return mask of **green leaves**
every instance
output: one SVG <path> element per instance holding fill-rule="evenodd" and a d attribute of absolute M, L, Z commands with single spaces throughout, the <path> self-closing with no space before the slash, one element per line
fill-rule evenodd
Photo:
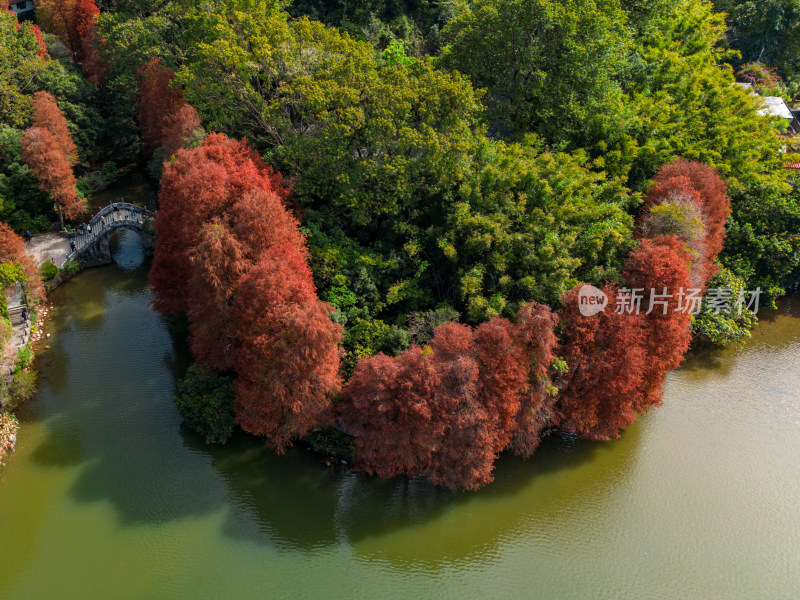
<path fill-rule="evenodd" d="M 535 131 L 553 143 L 572 143 L 578 145 L 585 137 L 587 124 L 597 113 L 608 114 L 616 109 L 620 94 L 617 78 L 627 70 L 626 59 L 632 45 L 625 13 L 616 0 L 477 0 L 466 4 L 442 32 L 449 49 L 441 58 L 445 65 L 469 75 L 476 87 L 488 87 L 487 103 L 491 123 L 505 136 L 520 140 L 528 132 Z"/>
<path fill-rule="evenodd" d="M 187 426 L 201 435 L 207 444 L 224 444 L 231 438 L 234 427 L 234 415 L 232 406 L 233 394 L 231 379 L 217 374 L 198 365 L 190 366 L 185 377 L 179 382 L 174 402 Z"/>
<path fill-rule="evenodd" d="M 466 304 L 469 320 L 480 321 L 497 314 L 514 314 L 521 304 L 533 300 L 557 305 L 562 294 L 580 281 L 600 283 L 614 277 L 632 244 L 631 236 L 632 218 L 624 211 L 634 200 L 619 180 L 607 181 L 603 175 L 591 172 L 576 158 L 567 154 L 539 153 L 527 146 L 494 144 L 484 161 L 477 167 L 470 186 L 463 187 L 462 198 L 447 218 L 447 235 L 456 251 L 450 258 L 460 280 L 460 298 Z"/>

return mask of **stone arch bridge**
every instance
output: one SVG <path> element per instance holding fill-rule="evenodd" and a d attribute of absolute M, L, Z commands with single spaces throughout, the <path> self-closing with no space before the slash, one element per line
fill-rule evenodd
<path fill-rule="evenodd" d="M 152 231 L 151 221 L 155 216 L 153 212 L 127 202 L 118 202 L 107 206 L 94 215 L 89 223 L 90 228 L 82 231 L 76 231 L 71 240 L 71 251 L 66 258 L 67 262 L 79 259 L 85 260 L 110 258 L 109 241 L 112 235 L 117 231 L 125 229 L 148 233 Z"/>

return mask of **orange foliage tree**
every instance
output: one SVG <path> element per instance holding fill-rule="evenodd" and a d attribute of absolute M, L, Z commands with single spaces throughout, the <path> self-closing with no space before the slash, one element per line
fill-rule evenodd
<path fill-rule="evenodd" d="M 244 141 L 238 142 L 220 134 L 210 134 L 201 146 L 192 150 L 181 149 L 176 154 L 176 159 L 165 166 L 155 225 L 158 233 L 153 264 L 149 276 L 156 294 L 154 305 L 160 312 L 172 314 L 185 313 L 189 309 L 187 283 L 193 271 L 191 254 L 197 247 L 203 228 L 217 217 L 237 222 L 233 206 L 238 203 L 257 203 L 265 197 L 272 197 L 271 206 L 263 209 L 268 218 L 285 211 L 280 204 L 288 194 L 288 189 L 283 185 L 281 175 L 273 171 Z M 270 227 L 269 223 L 262 223 L 238 225 L 244 231 L 253 226 L 262 231 Z M 259 207 L 251 212 L 257 217 Z M 281 217 L 284 226 L 288 217 Z"/>
<path fill-rule="evenodd" d="M 357 465 L 368 473 L 384 477 L 399 475 L 424 476 L 437 485 L 474 489 L 492 480 L 494 462 L 499 452 L 510 446 L 524 455 L 530 455 L 536 447 L 545 419 L 535 413 L 545 405 L 547 372 L 555 343 L 552 328 L 556 319 L 545 306 L 532 305 L 522 308 L 514 325 L 506 319 L 495 318 L 473 329 L 466 325 L 450 323 L 437 327 L 429 347 L 413 346 L 395 359 L 382 354 L 360 360 L 344 390 L 339 410 L 347 429 L 354 437 Z"/>
<path fill-rule="evenodd" d="M 198 131 L 202 131 L 202 124 L 199 114 L 194 107 L 188 104 L 183 104 L 177 112 L 168 119 L 162 141 L 164 146 L 164 152 L 163 156 L 164 160 L 168 160 Z"/>
<path fill-rule="evenodd" d="M 77 150 L 71 135 L 66 121 L 53 96 L 47 92 L 41 91 L 35 93 L 33 97 L 33 106 L 32 127 L 46 129 L 51 133 L 58 148 L 72 167 L 77 163 L 78 157 Z"/>
<path fill-rule="evenodd" d="M 41 30 L 38 25 L 30 25 L 30 30 L 39 45 L 39 50 L 38 48 L 37 55 L 41 58 L 46 57 L 48 53 L 48 49 Z"/>
<path fill-rule="evenodd" d="M 22 141 L 22 159 L 36 175 L 40 189 L 50 194 L 56 205 L 62 227 L 66 218 L 74 218 L 87 210 L 86 204 L 77 194 L 75 178 L 72 169 L 77 160 L 77 151 L 68 129 L 66 121 L 52 96 L 46 92 L 38 92 L 34 94 L 33 109 L 33 126 L 26 131 Z"/>
<path fill-rule="evenodd" d="M 687 308 L 687 296 L 692 286 L 688 267 L 691 258 L 683 242 L 675 236 L 662 236 L 652 239 L 642 239 L 625 264 L 624 279 L 629 288 L 603 287 L 610 304 L 599 314 L 584 317 L 578 307 L 578 287 L 565 294 L 560 315 L 564 342 L 562 353 L 569 366 L 558 400 L 558 419 L 562 427 L 590 439 L 605 440 L 617 437 L 643 411 L 660 404 L 664 382 L 668 373 L 680 365 L 691 341 L 690 314 Z"/>
<path fill-rule="evenodd" d="M 89 44 L 95 33 L 95 22 L 100 13 L 99 9 L 93 0 L 75 0 L 72 11 L 70 22 L 76 47 L 74 49 L 78 61 L 84 62 L 89 54 L 90 50 Z"/>
<path fill-rule="evenodd" d="M 555 359 L 558 343 L 555 331 L 558 321 L 557 315 L 546 305 L 531 303 L 522 307 L 516 316 L 515 341 L 523 349 L 528 371 L 528 377 L 520 399 L 520 408 L 510 448 L 514 453 L 526 458 L 531 457 L 540 444 L 542 432 L 554 417 L 555 397 L 550 393 L 551 388 L 548 370 Z"/>
<path fill-rule="evenodd" d="M 139 124 L 143 146 L 150 152 L 167 143 L 169 134 L 175 125 L 175 119 L 181 109 L 185 105 L 184 96 L 181 90 L 171 88 L 170 84 L 174 76 L 173 72 L 163 66 L 158 58 L 153 58 L 142 66 L 139 70 Z"/>
<path fill-rule="evenodd" d="M 18 265 L 22 268 L 26 281 L 24 282 L 25 292 L 29 305 L 33 307 L 40 302 L 44 295 L 44 291 L 40 273 L 38 268 L 32 257 L 26 250 L 23 239 L 18 235 L 6 224 L 0 222 L 0 263 L 12 262 Z"/>
<path fill-rule="evenodd" d="M 236 340 L 233 354 L 237 377 L 235 384 L 234 410 L 237 422 L 243 430 L 267 437 L 268 443 L 281 453 L 294 437 L 304 435 L 313 428 L 330 421 L 332 413 L 331 395 L 339 390 L 341 383 L 338 373 L 340 352 L 341 327 L 330 319 L 331 307 L 318 300 L 306 255 L 294 244 L 283 243 L 269 247 L 261 254 L 261 258 L 242 278 L 237 287 L 233 308 L 233 330 Z"/>
<path fill-rule="evenodd" d="M 158 235 L 150 276 L 157 310 L 169 313 L 185 312 L 189 316 L 192 350 L 198 362 L 212 369 L 237 372 L 234 406 L 237 422 L 245 430 L 266 437 L 272 446 L 281 452 L 292 440 L 331 418 L 331 395 L 341 387 L 338 374 L 341 327 L 330 320 L 331 307 L 318 300 L 308 262 L 306 242 L 298 223 L 283 204 L 288 192 L 280 177 L 243 141 L 238 143 L 220 134 L 210 134 L 199 148 L 178 150 L 174 159 L 165 166 L 156 223 Z"/>
<path fill-rule="evenodd" d="M 645 199 L 645 209 L 642 220 L 646 235 L 678 233 L 692 254 L 697 268 L 692 269 L 695 287 L 702 287 L 719 270 L 714 261 L 723 248 L 725 233 L 725 224 L 730 214 L 730 201 L 727 195 L 727 184 L 711 166 L 695 161 L 678 159 L 671 163 L 663 165 L 659 170 Z M 685 209 L 693 209 L 701 226 L 699 235 L 682 235 L 677 231 L 647 231 L 648 224 L 652 224 L 654 214 L 658 214 L 658 207 L 667 204 L 684 208 L 684 220 L 688 216 Z"/>
<path fill-rule="evenodd" d="M 76 181 L 69 162 L 59 148 L 55 138 L 47 129 L 39 128 L 29 128 L 22 139 L 22 159 L 36 175 L 39 187 L 51 196 L 57 208 L 62 228 L 65 218 L 74 218 L 86 210 L 86 205 L 79 197 L 76 190 Z"/>
<path fill-rule="evenodd" d="M 603 312 L 590 316 L 581 315 L 578 300 L 579 286 L 565 294 L 559 316 L 565 341 L 560 352 L 570 366 L 558 399 L 558 422 L 562 429 L 575 432 L 582 437 L 598 440 L 606 440 L 618 437 L 621 431 L 635 420 L 639 407 L 639 394 L 644 382 L 647 358 L 643 315 L 637 312 L 618 312 L 614 305 L 616 299 L 624 299 L 625 295 L 615 285 L 607 285 L 601 289 L 610 298 L 610 303 Z"/>
<path fill-rule="evenodd" d="M 691 314 L 686 303 L 692 283 L 688 268 L 691 258 L 684 244 L 674 235 L 651 240 L 643 239 L 630 255 L 626 263 L 623 277 L 631 289 L 643 289 L 642 308 L 644 313 L 643 324 L 645 330 L 644 345 L 647 359 L 643 375 L 642 387 L 637 399 L 636 410 L 641 411 L 660 404 L 666 375 L 681 364 L 691 341 Z"/>

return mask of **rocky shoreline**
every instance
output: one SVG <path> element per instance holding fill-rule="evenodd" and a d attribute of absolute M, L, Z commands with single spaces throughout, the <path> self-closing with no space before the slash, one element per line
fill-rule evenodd
<path fill-rule="evenodd" d="M 0 412 L 0 467 L 2 467 L 5 457 L 15 449 L 17 438 L 17 433 L 19 426 L 17 419 L 11 414 Z"/>

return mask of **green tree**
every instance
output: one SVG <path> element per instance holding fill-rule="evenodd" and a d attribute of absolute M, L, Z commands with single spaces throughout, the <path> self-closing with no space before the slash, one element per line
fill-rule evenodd
<path fill-rule="evenodd" d="M 581 144 L 585 138 L 588 124 L 602 115 L 609 116 L 617 110 L 621 91 L 617 81 L 628 68 L 627 61 L 632 42 L 626 14 L 617 0 L 475 0 L 465 3 L 443 32 L 447 44 L 442 59 L 443 63 L 468 75 L 476 87 L 488 88 L 487 102 L 490 120 L 500 134 L 519 139 L 529 132 L 536 132 L 549 142 Z"/>
<path fill-rule="evenodd" d="M 230 438 L 234 430 L 233 397 L 233 390 L 230 377 L 221 376 L 196 364 L 190 366 L 185 377 L 179 382 L 174 400 L 185 424 L 203 437 L 207 443 L 225 444 Z"/>
<path fill-rule="evenodd" d="M 437 236 L 439 247 L 454 271 L 459 299 L 471 321 L 481 321 L 496 315 L 513 315 L 521 305 L 532 300 L 557 305 L 563 293 L 583 281 L 598 284 L 617 277 L 621 265 L 632 246 L 632 218 L 626 211 L 636 199 L 630 195 L 619 178 L 611 179 L 587 169 L 585 156 L 538 151 L 530 146 L 498 143 L 487 147 L 482 161 L 469 185 L 463 186 L 448 220 L 446 229 Z"/>
<path fill-rule="evenodd" d="M 692 322 L 692 330 L 695 341 L 702 341 L 723 346 L 740 346 L 751 336 L 750 331 L 758 322 L 756 314 L 746 306 L 750 299 L 744 279 L 735 275 L 729 270 L 723 267 L 720 271 L 708 284 L 709 289 L 719 289 L 729 291 L 731 299 L 728 308 L 716 312 L 709 310 L 708 302 L 704 299 L 700 313 Z M 744 299 L 740 304 L 739 300 L 740 296 Z"/>

